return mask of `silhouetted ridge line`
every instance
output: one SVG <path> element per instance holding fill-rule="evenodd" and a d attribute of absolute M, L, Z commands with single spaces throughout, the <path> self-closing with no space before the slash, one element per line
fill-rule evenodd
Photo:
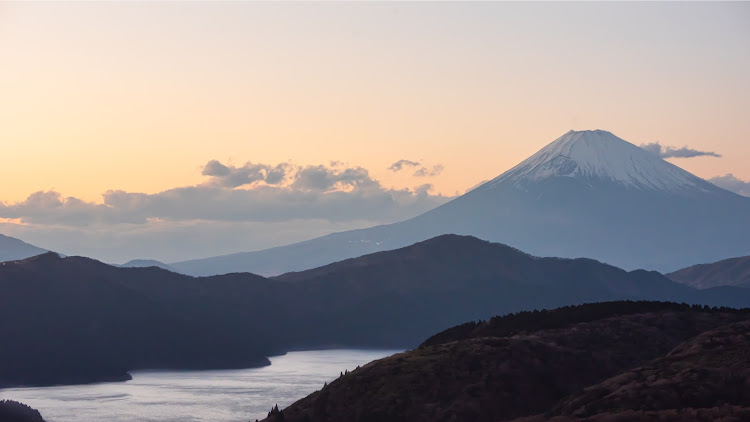
<path fill-rule="evenodd" d="M 44 422 L 44 420 L 38 411 L 25 404 L 10 400 L 0 400 L 0 422 Z"/>
<path fill-rule="evenodd" d="M 0 339 L 8 339 L 0 349 L 0 386 L 97 382 L 129 379 L 128 371 L 139 369 L 217 369 L 267 365 L 269 356 L 291 350 L 340 347 L 410 349 L 431 335 L 468 320 L 488 319 L 493 315 L 593 302 L 620 300 L 660 300 L 737 307 L 750 305 L 750 290 L 730 287 L 700 291 L 671 281 L 659 273 L 644 271 L 630 272 L 589 259 L 537 258 L 507 246 L 465 236 L 447 235 L 400 249 L 368 255 L 319 268 L 269 279 L 248 273 L 196 278 L 157 268 L 120 268 L 86 258 L 48 254 L 0 266 Z M 56 359 L 48 358 L 52 349 Z"/>
<path fill-rule="evenodd" d="M 613 302 L 589 303 L 580 305 L 566 306 L 549 310 L 542 310 L 524 311 L 493 317 L 487 321 L 473 321 L 450 328 L 431 337 L 424 341 L 419 347 L 424 347 L 477 337 L 505 337 L 525 332 L 531 332 L 542 330 L 564 328 L 578 323 L 587 322 L 622 315 L 662 311 L 693 312 L 714 312 L 744 314 L 750 314 L 750 308 L 710 307 L 706 305 L 691 305 L 684 303 L 649 301 L 617 301 Z"/>

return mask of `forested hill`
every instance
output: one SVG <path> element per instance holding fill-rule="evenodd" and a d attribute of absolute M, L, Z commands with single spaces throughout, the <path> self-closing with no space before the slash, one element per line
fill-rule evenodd
<path fill-rule="evenodd" d="M 36 410 L 24 404 L 10 400 L 0 400 L 0 422 L 45 422 L 40 413 Z"/>
<path fill-rule="evenodd" d="M 750 311 L 652 302 L 611 302 L 568 307 L 551 311 L 521 313 L 456 327 L 434 336 L 419 348 L 373 362 L 344 375 L 288 407 L 269 414 L 268 422 L 367 421 L 425 422 L 456 421 L 496 422 L 516 419 L 570 421 L 583 417 L 598 421 L 679 420 L 715 420 L 710 416 L 750 415 L 749 365 Z"/>

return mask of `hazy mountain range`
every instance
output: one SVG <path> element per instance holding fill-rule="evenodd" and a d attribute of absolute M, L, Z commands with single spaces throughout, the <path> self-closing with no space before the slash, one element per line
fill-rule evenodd
<path fill-rule="evenodd" d="M 443 234 L 464 234 L 513 246 L 538 256 L 588 257 L 627 269 L 654 269 L 662 272 L 675 271 L 681 268 L 750 254 L 750 199 L 720 188 L 664 160 L 657 155 L 627 142 L 606 131 L 570 131 L 513 168 L 468 193 L 413 219 L 393 224 L 337 233 L 281 247 L 168 264 L 148 259 L 130 261 L 123 266 L 156 266 L 185 274 L 202 276 L 240 272 L 249 272 L 269 276 L 312 268 L 378 251 L 395 249 Z M 3 236 L 0 240 L 0 260 L 18 259 L 42 253 L 43 249 Z"/>
<path fill-rule="evenodd" d="M 221 368 L 266 365 L 268 356 L 288 350 L 334 347 L 412 347 L 439 330 L 469 320 L 484 319 L 496 314 L 590 302 L 629 299 L 665 300 L 737 307 L 750 304 L 750 289 L 727 287 L 698 290 L 672 281 L 659 273 L 640 270 L 630 272 L 589 259 L 538 258 L 510 247 L 465 236 L 445 235 L 404 248 L 372 254 L 297 273 L 290 273 L 270 279 L 247 273 L 195 278 L 156 268 L 123 268 L 80 257 L 63 258 L 51 253 L 0 265 L 0 386 L 86 382 L 128 379 L 127 370 L 150 368 Z"/>
<path fill-rule="evenodd" d="M 426 213 L 404 222 L 333 234 L 288 246 L 169 264 L 179 272 L 195 275 L 208 275 L 235 272 L 250 272 L 267 275 L 307 269 L 376 251 L 394 249 L 446 233 L 464 234 L 513 246 L 538 256 L 589 257 L 627 269 L 639 268 L 672 271 L 691 265 L 750 254 L 750 199 L 720 188 L 606 131 L 570 131 L 513 168 L 470 192 Z"/>

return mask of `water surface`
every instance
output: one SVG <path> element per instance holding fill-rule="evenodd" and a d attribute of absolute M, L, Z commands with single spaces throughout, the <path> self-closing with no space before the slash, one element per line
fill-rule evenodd
<path fill-rule="evenodd" d="M 284 356 L 272 357 L 270 366 L 252 369 L 204 371 L 134 371 L 132 381 L 70 386 L 6 389 L 0 390 L 0 399 L 10 399 L 22 402 L 40 411 L 47 422 L 128 422 L 157 421 L 161 422 L 204 421 L 228 422 L 251 421 L 263 418 L 275 403 L 282 408 L 321 388 L 324 382 L 330 382 L 343 371 L 398 352 L 391 350 L 325 350 L 315 351 L 291 352 Z"/>

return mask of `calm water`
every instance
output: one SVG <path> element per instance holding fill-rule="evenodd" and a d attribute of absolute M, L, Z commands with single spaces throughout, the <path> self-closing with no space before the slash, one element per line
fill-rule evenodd
<path fill-rule="evenodd" d="M 284 407 L 322 387 L 323 383 L 334 379 L 343 371 L 398 352 L 385 350 L 327 350 L 319 351 L 290 352 L 286 355 L 271 358 L 271 366 L 254 369 L 205 371 L 141 371 L 131 373 L 133 380 L 126 382 L 72 386 L 8 389 L 0 390 L 0 399 L 11 399 L 25 403 L 39 410 L 47 422 L 76 422 L 207 421 L 228 422 L 251 421 L 265 417 L 274 404 Z"/>

